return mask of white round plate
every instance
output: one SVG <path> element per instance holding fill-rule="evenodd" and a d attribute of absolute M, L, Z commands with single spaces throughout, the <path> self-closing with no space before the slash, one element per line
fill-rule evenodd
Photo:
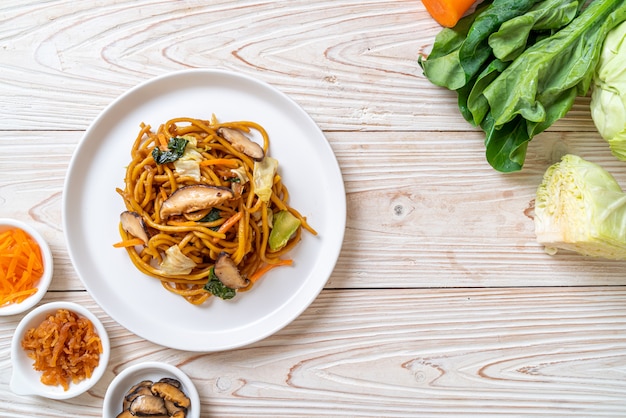
<path fill-rule="evenodd" d="M 71 260 L 86 289 L 101 307 L 117 322 L 140 337 L 167 347 L 190 351 L 206 352 L 232 349 L 253 343 L 278 331 L 300 315 L 312 302 L 323 288 L 334 268 L 343 242 L 346 218 L 345 191 L 341 173 L 333 151 L 319 127 L 295 102 L 271 86 L 247 76 L 219 70 L 187 70 L 160 76 L 137 86 L 118 98 L 101 113 L 87 130 L 72 158 L 65 184 L 63 203 L 63 226 Z M 250 291 L 241 293 L 227 301 L 214 297 L 201 306 L 194 306 L 163 288 L 158 280 L 142 274 L 134 267 L 125 250 L 112 247 L 120 239 L 118 231 L 119 215 L 125 208 L 121 198 L 115 191 L 116 187 L 123 188 L 125 169 L 130 160 L 130 149 L 143 121 L 155 128 L 169 119 L 181 116 L 210 119 L 213 112 L 220 121 L 250 120 L 261 124 L 268 132 L 270 139 L 269 155 L 279 160 L 279 172 L 290 193 L 290 204 L 305 216 L 318 235 L 303 232 L 303 239 L 291 254 L 295 264 L 274 269 L 265 275 Z"/>

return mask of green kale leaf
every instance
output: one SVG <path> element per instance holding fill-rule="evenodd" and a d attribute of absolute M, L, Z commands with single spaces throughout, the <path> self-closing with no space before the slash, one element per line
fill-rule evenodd
<path fill-rule="evenodd" d="M 220 210 L 214 207 L 202 218 L 197 222 L 214 222 L 220 219 L 221 218 L 221 214 Z M 218 231 L 220 227 L 218 224 L 217 226 L 213 226 L 208 228 L 214 231 Z"/>
<path fill-rule="evenodd" d="M 236 295 L 236 290 L 225 286 L 219 279 L 215 276 L 213 267 L 211 268 L 209 274 L 208 280 L 204 287 L 205 290 L 218 297 L 224 300 L 228 300 L 234 298 Z"/>
<path fill-rule="evenodd" d="M 157 147 L 154 148 L 152 154 L 153 158 L 157 164 L 163 164 L 173 162 L 179 159 L 184 153 L 188 140 L 180 137 L 171 137 L 168 143 L 168 149 L 164 151 Z"/>

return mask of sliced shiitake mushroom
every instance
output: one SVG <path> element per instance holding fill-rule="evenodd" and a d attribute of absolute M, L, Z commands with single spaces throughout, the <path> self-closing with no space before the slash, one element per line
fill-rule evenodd
<path fill-rule="evenodd" d="M 136 386 L 134 389 L 132 388 L 125 397 L 123 403 L 123 408 L 128 409 L 133 401 L 138 397 L 144 395 L 152 395 L 151 388 L 152 382 L 148 382 L 150 383 L 146 385 L 144 384 Z"/>
<path fill-rule="evenodd" d="M 128 233 L 133 236 L 142 240 L 147 245 L 149 238 L 147 229 L 144 221 L 140 214 L 130 211 L 125 211 L 120 214 L 120 221 L 123 229 Z"/>
<path fill-rule="evenodd" d="M 158 396 L 167 401 L 171 401 L 177 406 L 184 408 L 188 408 L 190 405 L 190 399 L 177 387 L 167 382 L 161 382 L 154 383 L 151 387 L 152 393 L 156 396 Z"/>
<path fill-rule="evenodd" d="M 166 410 L 164 399 L 158 396 L 152 395 L 140 395 L 132 401 L 128 409 L 130 413 L 136 416 L 154 416 L 156 415 L 169 416 L 167 409 Z"/>
<path fill-rule="evenodd" d="M 213 207 L 235 197 L 231 189 L 225 187 L 205 185 L 191 185 L 179 188 L 166 199 L 162 204 L 160 211 L 160 215 L 161 219 L 165 219 L 173 215 L 179 215 L 185 213 L 189 213 Z"/>
<path fill-rule="evenodd" d="M 236 129 L 226 128 L 223 127 L 218 129 L 218 134 L 231 144 L 236 150 L 241 152 L 253 159 L 259 161 L 263 159 L 265 155 L 263 148 L 245 135 L 240 131 Z"/>
<path fill-rule="evenodd" d="M 234 262 L 228 253 L 222 251 L 217 258 L 214 267 L 214 273 L 223 285 L 232 289 L 238 289 L 246 287 L 249 283 L 249 280 L 242 275 Z"/>
<path fill-rule="evenodd" d="M 167 377 L 160 379 L 159 382 L 163 382 L 168 383 L 180 389 L 182 386 L 181 382 L 179 380 L 172 378 Z"/>
<path fill-rule="evenodd" d="M 136 390 L 141 387 L 150 387 L 153 383 L 153 381 L 149 380 L 144 380 L 134 385 L 128 390 L 127 394 L 133 393 Z"/>
<path fill-rule="evenodd" d="M 127 392 L 123 400 L 123 411 L 115 418 L 151 417 L 149 418 L 185 418 L 191 405 L 191 400 L 184 392 L 180 381 L 174 378 L 168 377 L 164 377 L 155 383 L 151 380 L 144 380 L 132 386 Z"/>
<path fill-rule="evenodd" d="M 187 408 L 180 406 L 177 405 L 172 401 L 165 399 L 165 405 L 167 410 L 170 417 L 185 417 L 187 409 Z"/>

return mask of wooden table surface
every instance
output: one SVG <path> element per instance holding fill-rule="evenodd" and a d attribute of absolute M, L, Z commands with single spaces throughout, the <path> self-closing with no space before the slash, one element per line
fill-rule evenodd
<path fill-rule="evenodd" d="M 84 304 L 102 320 L 110 334 L 112 349 L 108 371 L 90 392 L 65 402 L 13 395 L 9 387 L 11 371 L 10 346 L 15 327 L 23 315 L 0 317 L 0 417 L 100 417 L 104 394 L 113 377 L 128 366 L 147 360 L 165 361 L 183 369 L 199 387 L 203 417 L 289 416 L 438 417 L 481 416 L 626 417 L 626 264 L 563 253 L 550 257 L 535 240 L 531 210 L 536 189 L 546 168 L 567 151 L 601 164 L 626 186 L 626 165 L 613 158 L 591 122 L 588 98 L 579 98 L 569 114 L 531 142 L 524 171 L 504 176 L 485 163 L 482 133 L 471 128 L 458 113 L 455 95 L 428 83 L 417 63 L 418 55 L 429 52 L 439 28 L 418 0 L 224 0 L 188 1 L 122 0 L 74 1 L 4 0 L 0 5 L 0 216 L 25 220 L 47 237 L 56 263 L 52 286 L 43 301 L 68 300 Z M 338 160 L 347 193 L 347 229 L 336 268 L 320 295 L 300 317 L 274 335 L 241 349 L 214 353 L 192 353 L 161 347 L 130 333 L 107 315 L 88 294 L 70 262 L 61 222 L 63 186 L 70 159 L 87 127 L 104 108 L 126 90 L 152 77 L 188 68 L 218 68 L 252 76 L 281 89 L 305 109 L 324 132 Z"/>

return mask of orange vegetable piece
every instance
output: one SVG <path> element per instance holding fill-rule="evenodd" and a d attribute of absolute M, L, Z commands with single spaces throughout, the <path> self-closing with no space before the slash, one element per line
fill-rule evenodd
<path fill-rule="evenodd" d="M 423 4 L 431 16 L 442 26 L 450 28 L 454 27 L 457 23 L 476 1 L 477 0 L 422 0 Z"/>
<path fill-rule="evenodd" d="M 35 240 L 20 228 L 12 228 L 0 233 L 0 306 L 16 303 L 20 303 L 37 291 L 37 285 L 44 272 L 44 268 L 41 250 Z"/>
<path fill-rule="evenodd" d="M 113 247 L 118 248 L 122 248 L 136 246 L 145 244 L 143 240 L 139 238 L 129 238 L 131 239 L 124 240 L 113 244 Z"/>
<path fill-rule="evenodd" d="M 215 158 L 217 159 L 211 159 L 202 161 L 198 164 L 201 166 L 216 165 L 228 166 L 227 167 L 237 168 L 239 165 L 237 161 L 233 159 L 219 158 Z"/>
<path fill-rule="evenodd" d="M 250 284 L 247 288 L 243 289 L 246 290 L 259 279 L 269 271 L 276 267 L 283 266 L 292 265 L 294 260 L 288 259 L 282 259 L 272 264 L 266 264 L 260 267 L 249 277 Z"/>
<path fill-rule="evenodd" d="M 237 212 L 229 218 L 222 224 L 219 227 L 217 232 L 220 233 L 224 234 L 225 233 L 233 227 L 243 216 L 243 212 Z M 213 242 L 215 243 L 219 241 L 219 239 L 215 238 L 213 238 Z"/>

